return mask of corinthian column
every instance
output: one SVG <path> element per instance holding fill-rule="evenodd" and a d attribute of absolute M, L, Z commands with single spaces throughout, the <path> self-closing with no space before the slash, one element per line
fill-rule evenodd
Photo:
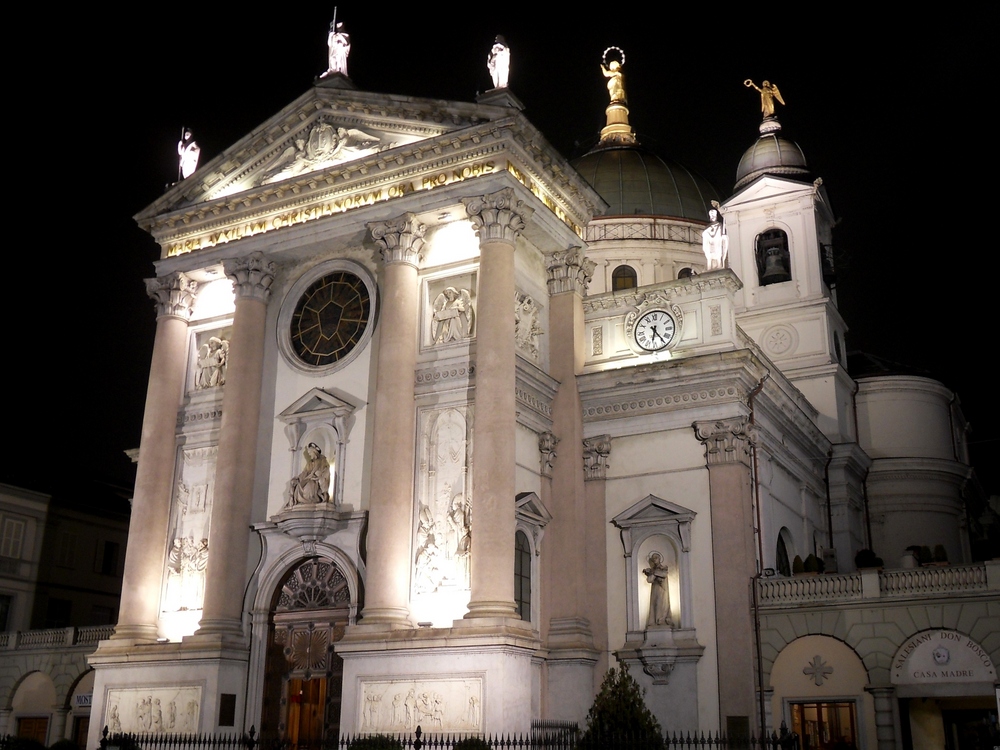
<path fill-rule="evenodd" d="M 467 617 L 513 617 L 516 610 L 513 599 L 515 512 L 515 322 L 510 303 L 515 298 L 514 255 L 516 240 L 534 210 L 515 197 L 513 187 L 495 193 L 462 201 L 480 240 L 479 288 L 477 318 L 475 409 L 473 433 L 474 455 L 472 522 L 471 596 Z"/>
<path fill-rule="evenodd" d="M 365 607 L 362 622 L 366 625 L 408 626 L 408 592 L 413 505 L 413 472 L 415 453 L 414 373 L 416 362 L 418 330 L 418 267 L 424 248 L 424 226 L 418 223 L 412 213 L 388 221 L 370 223 L 368 227 L 383 256 L 382 290 L 374 420 Z"/>
<path fill-rule="evenodd" d="M 754 647 L 750 587 L 756 569 L 751 462 L 751 450 L 756 441 L 756 429 L 744 416 L 715 421 L 694 423 L 696 436 L 705 446 L 709 480 L 715 592 L 720 714 L 722 725 L 726 726 L 728 717 L 746 717 L 753 727 L 755 714 Z"/>
<path fill-rule="evenodd" d="M 242 604 L 246 583 L 246 568 L 258 432 L 266 323 L 266 309 L 275 272 L 275 265 L 258 252 L 243 258 L 226 260 L 223 264 L 226 274 L 233 282 L 236 301 L 223 401 L 209 546 L 203 614 L 197 635 L 225 635 L 242 636 Z"/>
<path fill-rule="evenodd" d="M 113 638 L 155 640 L 167 534 L 176 448 L 176 426 L 186 368 L 188 323 L 198 284 L 181 273 L 146 280 L 147 293 L 154 299 L 157 310 L 157 321 L 140 444 L 140 449 L 123 579 L 119 619 Z"/>

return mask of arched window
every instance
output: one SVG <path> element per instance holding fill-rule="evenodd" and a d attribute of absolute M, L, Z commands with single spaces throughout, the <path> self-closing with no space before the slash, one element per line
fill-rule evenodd
<path fill-rule="evenodd" d="M 688 267 L 683 267 L 678 273 L 677 278 L 679 279 L 694 278 L 695 274 L 692 268 Z"/>
<path fill-rule="evenodd" d="M 636 272 L 631 266 L 625 265 L 620 265 L 612 272 L 612 291 L 620 291 L 637 288 L 637 276 Z"/>
<path fill-rule="evenodd" d="M 776 560 L 775 564 L 777 572 L 781 575 L 790 577 L 792 573 L 790 561 L 786 544 L 782 534 L 779 531 L 776 548 Z"/>
<path fill-rule="evenodd" d="M 770 229 L 757 236 L 755 251 L 759 282 L 761 286 L 788 281 L 792 280 L 789 248 L 787 234 L 779 229 Z"/>
<path fill-rule="evenodd" d="M 515 535 L 514 585 L 515 591 L 514 596 L 520 618 L 529 623 L 531 619 L 531 556 L 529 542 L 524 532 L 518 530 Z"/>

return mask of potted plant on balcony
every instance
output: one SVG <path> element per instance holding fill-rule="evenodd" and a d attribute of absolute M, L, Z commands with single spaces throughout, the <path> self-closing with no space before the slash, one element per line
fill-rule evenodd
<path fill-rule="evenodd" d="M 800 576 L 804 574 L 805 570 L 802 558 L 798 555 L 796 555 L 793 560 L 792 565 L 792 570 L 793 576 Z"/>
<path fill-rule="evenodd" d="M 806 559 L 804 563 L 805 574 L 816 575 L 824 571 L 824 562 L 814 554 L 811 553 Z"/>
<path fill-rule="evenodd" d="M 949 564 L 947 553 L 945 547 L 941 544 L 936 544 L 932 554 L 932 565 L 937 566 L 948 566 Z"/>
<path fill-rule="evenodd" d="M 929 566 L 933 561 L 933 557 L 929 546 L 925 545 L 920 547 L 919 556 L 919 561 L 921 566 Z"/>
<path fill-rule="evenodd" d="M 870 569 L 874 568 L 880 570 L 884 567 L 884 561 L 871 550 L 866 548 L 858 551 L 854 559 L 855 565 L 857 569 Z"/>

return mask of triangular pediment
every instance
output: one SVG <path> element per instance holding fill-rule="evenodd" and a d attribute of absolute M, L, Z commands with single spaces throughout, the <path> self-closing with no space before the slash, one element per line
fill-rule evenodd
<path fill-rule="evenodd" d="M 532 492 L 521 493 L 516 496 L 515 509 L 516 514 L 534 525 L 542 527 L 546 526 L 552 519 L 551 515 L 542 503 L 536 493 Z"/>
<path fill-rule="evenodd" d="M 340 417 L 348 416 L 358 407 L 320 388 L 313 388 L 295 401 L 278 415 L 281 420 L 287 422 L 293 422 L 306 417 L 321 417 L 329 414 Z"/>
<path fill-rule="evenodd" d="M 689 521 L 695 517 L 695 512 L 684 507 L 650 494 L 613 518 L 612 522 L 620 528 L 661 523 L 670 520 L 680 522 Z"/>
<path fill-rule="evenodd" d="M 501 107 L 388 95 L 324 86 L 321 82 L 239 141 L 205 164 L 189 177 L 171 188 L 160 199 L 135 217 L 138 221 L 179 208 L 253 192 L 262 186 L 289 183 L 290 189 L 298 179 L 312 175 L 319 179 L 342 165 L 508 115 L 510 110 Z"/>
<path fill-rule="evenodd" d="M 723 212 L 736 208 L 754 204 L 759 201 L 770 201 L 787 199 L 814 193 L 822 189 L 822 181 L 818 184 L 771 175 L 763 175 L 726 200 L 722 205 Z"/>

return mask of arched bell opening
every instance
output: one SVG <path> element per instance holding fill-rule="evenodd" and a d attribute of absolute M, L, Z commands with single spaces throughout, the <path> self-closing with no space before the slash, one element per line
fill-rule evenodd
<path fill-rule="evenodd" d="M 334 651 L 334 644 L 342 638 L 351 616 L 351 594 L 347 578 L 334 561 L 318 557 L 301 561 L 289 570 L 275 590 L 271 603 L 268 629 L 261 734 L 279 738 L 293 750 L 317 749 L 324 743 L 336 742 L 340 733 L 340 717 L 343 686 L 343 661 Z"/>

